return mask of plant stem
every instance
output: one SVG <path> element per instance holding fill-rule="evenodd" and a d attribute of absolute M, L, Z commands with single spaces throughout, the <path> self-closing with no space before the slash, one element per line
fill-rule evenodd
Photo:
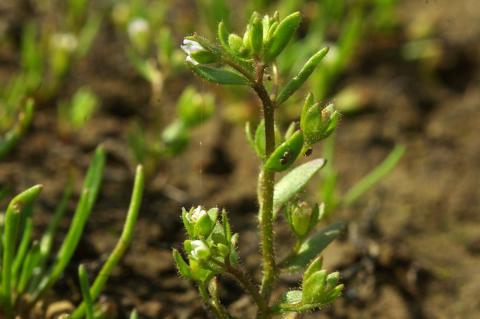
<path fill-rule="evenodd" d="M 275 172 L 262 169 L 259 178 L 259 186 L 258 190 L 260 210 L 259 215 L 263 264 L 263 274 L 260 292 L 264 300 L 268 305 L 275 277 L 275 260 L 274 249 L 273 226 L 273 197 L 275 177 Z M 265 127 L 265 158 L 268 158 L 275 148 L 274 117 L 274 112 L 275 106 L 263 84 L 263 75 L 265 66 L 262 64 L 257 64 L 256 73 L 256 81 L 253 88 L 262 102 Z M 261 313 L 259 318 L 269 318 L 269 313 Z"/>
<path fill-rule="evenodd" d="M 257 290 L 255 286 L 250 280 L 246 274 L 228 263 L 224 265 L 227 272 L 229 274 L 235 279 L 236 279 L 241 286 L 249 293 L 256 303 L 262 315 L 267 315 L 269 312 L 268 304 L 263 297 Z"/>
<path fill-rule="evenodd" d="M 212 313 L 218 318 L 223 319 L 228 319 L 228 316 L 224 316 L 226 315 L 218 309 L 212 301 L 204 284 L 202 283 L 198 285 L 199 291 L 199 292 L 204 302 Z"/>

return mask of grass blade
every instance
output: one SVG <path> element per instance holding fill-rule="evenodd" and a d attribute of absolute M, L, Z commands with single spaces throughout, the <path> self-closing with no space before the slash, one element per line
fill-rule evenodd
<path fill-rule="evenodd" d="M 90 293 L 90 285 L 88 281 L 88 276 L 84 265 L 80 265 L 78 271 L 81 291 L 83 299 L 83 304 L 85 304 L 85 313 L 86 319 L 93 319 L 94 317 L 93 304 L 92 297 Z"/>
<path fill-rule="evenodd" d="M 11 310 L 13 299 L 12 278 L 14 257 L 16 253 L 16 245 L 22 214 L 37 198 L 42 188 L 42 185 L 37 185 L 25 191 L 13 198 L 8 207 L 5 216 L 5 220 L 3 238 L 3 247 L 2 270 L 1 282 L 2 284 L 1 299 L 7 314 L 7 318 Z"/>
<path fill-rule="evenodd" d="M 31 302 L 36 302 L 42 293 L 43 293 L 55 283 L 61 275 L 68 264 L 75 251 L 87 220 L 91 212 L 101 184 L 106 157 L 104 149 L 100 146 L 96 150 L 85 179 L 82 193 L 70 227 L 65 239 L 62 244 L 58 253 L 54 264 L 49 275 L 42 280 L 33 294 Z"/>
<path fill-rule="evenodd" d="M 104 287 L 112 270 L 117 264 L 120 259 L 124 254 L 132 239 L 135 225 L 137 220 L 143 194 L 144 182 L 144 172 L 142 166 L 137 166 L 136 174 L 130 204 L 125 224 L 121 236 L 114 249 L 101 269 L 94 282 L 90 291 L 91 296 L 93 301 L 97 298 Z M 86 310 L 85 302 L 82 302 L 72 315 L 71 319 L 78 319 L 82 318 Z"/>
<path fill-rule="evenodd" d="M 346 206 L 352 205 L 357 199 L 377 183 L 395 167 L 403 155 L 405 151 L 405 146 L 401 145 L 397 145 L 383 161 L 382 163 L 381 163 L 367 175 L 354 185 L 346 194 L 343 198 L 343 204 Z"/>

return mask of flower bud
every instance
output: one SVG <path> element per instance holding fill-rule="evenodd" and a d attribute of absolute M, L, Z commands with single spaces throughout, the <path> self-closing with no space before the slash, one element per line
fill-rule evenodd
<path fill-rule="evenodd" d="M 135 49 L 142 53 L 145 53 L 148 47 L 150 38 L 150 27 L 148 22 L 146 19 L 139 17 L 132 19 L 129 23 L 127 27 L 127 32 L 130 40 Z"/>
<path fill-rule="evenodd" d="M 308 145 L 312 145 L 323 139 L 324 139 L 330 135 L 336 127 L 341 114 L 336 109 L 332 103 L 323 108 L 320 107 L 318 103 L 313 103 L 313 99 L 312 95 L 308 95 L 303 108 L 300 121 L 301 128 L 304 133 L 307 146 Z"/>
<path fill-rule="evenodd" d="M 326 280 L 327 286 L 326 288 L 328 289 L 332 289 L 336 287 L 340 278 L 340 275 L 338 271 L 333 273 L 332 273 L 327 276 Z"/>
<path fill-rule="evenodd" d="M 187 54 L 187 62 L 194 64 L 192 65 L 203 64 L 215 63 L 218 59 L 216 55 L 206 49 L 196 41 L 188 39 L 184 39 L 181 47 L 183 51 Z"/>
<path fill-rule="evenodd" d="M 301 204 L 294 208 L 291 214 L 292 226 L 297 236 L 302 237 L 306 235 L 310 229 L 311 217 L 311 210 L 305 202 L 301 203 Z"/>
<path fill-rule="evenodd" d="M 210 248 L 201 240 L 194 240 L 190 242 L 191 248 L 191 253 L 190 251 L 191 257 L 195 260 L 204 261 L 208 259 L 210 257 L 211 253 Z"/>
<path fill-rule="evenodd" d="M 325 281 L 327 274 L 327 270 L 322 270 L 313 274 L 307 279 L 303 281 L 302 286 L 303 295 L 302 298 L 303 303 L 308 304 L 313 304 L 320 303 L 324 294 L 324 288 L 326 283 Z"/>
<path fill-rule="evenodd" d="M 252 15 L 251 27 L 249 37 L 249 46 L 252 51 L 254 55 L 259 55 L 262 49 L 263 45 L 263 31 L 262 20 L 260 16 L 256 11 Z"/>
<path fill-rule="evenodd" d="M 319 213 L 318 205 L 316 205 L 311 209 L 305 201 L 301 203 L 296 203 L 290 204 L 287 210 L 287 214 L 289 223 L 292 230 L 298 238 L 304 238 L 316 224 L 318 220 L 318 211 Z"/>
<path fill-rule="evenodd" d="M 209 119 L 212 115 L 214 111 L 215 107 L 214 102 L 214 97 L 210 94 L 201 94 L 194 89 L 192 86 L 184 90 L 177 103 L 177 111 L 180 118 L 185 125 L 190 128 L 197 126 L 202 123 Z"/>
<path fill-rule="evenodd" d="M 243 38 L 236 34 L 233 33 L 229 35 L 228 39 L 228 43 L 231 50 L 236 54 L 240 56 L 245 56 L 248 50 L 247 49 L 244 44 Z"/>
<path fill-rule="evenodd" d="M 208 211 L 208 212 L 200 206 L 195 208 L 191 208 L 187 213 L 184 209 L 182 213 L 182 218 L 184 222 L 185 226 L 190 237 L 195 238 L 205 238 L 209 236 L 213 229 L 215 225 L 218 214 L 218 209 L 214 208 Z"/>

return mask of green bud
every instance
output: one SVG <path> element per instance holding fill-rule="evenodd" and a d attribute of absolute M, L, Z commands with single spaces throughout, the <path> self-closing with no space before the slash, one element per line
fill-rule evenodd
<path fill-rule="evenodd" d="M 279 172 L 285 170 L 293 164 L 302 150 L 304 140 L 302 131 L 297 131 L 286 141 L 276 148 L 270 156 L 265 163 L 264 168 L 271 171 L 275 171 Z"/>
<path fill-rule="evenodd" d="M 304 281 L 308 279 L 311 275 L 318 271 L 320 271 L 322 268 L 323 262 L 323 258 L 320 256 L 319 256 L 312 261 L 306 270 L 303 275 L 303 279 Z"/>
<path fill-rule="evenodd" d="M 187 232 L 191 238 L 204 238 L 208 237 L 211 233 L 216 223 L 218 212 L 217 208 L 210 209 L 208 212 L 200 206 L 195 208 L 191 208 L 188 214 L 184 209 L 182 212 L 182 218 Z"/>
<path fill-rule="evenodd" d="M 326 279 L 326 283 L 327 283 L 326 289 L 330 290 L 336 287 L 340 278 L 340 275 L 338 271 L 329 274 Z"/>
<path fill-rule="evenodd" d="M 327 270 L 322 270 L 316 272 L 303 281 L 302 285 L 302 289 L 303 293 L 302 300 L 304 304 L 313 304 L 320 303 L 324 294 L 324 290 L 326 282 Z"/>
<path fill-rule="evenodd" d="M 242 39 L 243 42 L 243 46 L 248 50 L 250 47 L 250 36 L 251 28 L 250 24 L 247 26 Z"/>
<path fill-rule="evenodd" d="M 265 60 L 270 61 L 274 60 L 283 50 L 290 40 L 298 27 L 301 21 L 301 16 L 299 12 L 296 12 L 291 14 L 282 20 L 278 25 L 270 37 L 269 35 L 268 44 L 265 49 Z"/>
<path fill-rule="evenodd" d="M 318 219 L 318 205 L 316 205 L 311 209 L 306 202 L 299 203 L 301 204 L 294 203 L 290 205 L 287 210 L 287 214 L 289 223 L 292 230 L 298 238 L 304 238 L 316 224 Z"/>
<path fill-rule="evenodd" d="M 249 46 L 251 49 L 253 54 L 258 56 L 261 52 L 263 45 L 263 30 L 262 21 L 260 15 L 256 12 L 254 12 L 252 16 L 252 20 L 251 24 L 249 40 Z"/>
<path fill-rule="evenodd" d="M 190 254 L 192 258 L 192 259 L 200 261 L 205 261 L 209 259 L 211 255 L 211 253 L 210 248 L 206 245 L 204 241 L 200 240 L 194 240 L 190 242 L 191 249 Z"/>
<path fill-rule="evenodd" d="M 313 96 L 308 95 L 303 108 L 300 121 L 300 125 L 303 132 L 304 132 L 306 145 L 310 146 L 327 137 L 333 132 L 336 127 L 341 116 L 339 112 L 335 110 L 333 104 L 328 105 L 322 109 L 318 103 L 313 103 Z"/>
<path fill-rule="evenodd" d="M 223 47 L 226 50 L 230 50 L 230 47 L 228 42 L 229 34 L 227 30 L 223 21 L 221 21 L 218 25 L 217 33 L 220 43 Z"/>
<path fill-rule="evenodd" d="M 228 43 L 230 48 L 236 55 L 243 56 L 247 53 L 247 49 L 245 48 L 243 40 L 239 35 L 233 33 L 229 35 L 228 39 Z"/>
<path fill-rule="evenodd" d="M 267 15 L 265 15 L 262 20 L 263 38 L 263 42 L 266 42 L 268 39 L 268 35 L 270 27 L 271 21 L 269 16 Z"/>
<path fill-rule="evenodd" d="M 185 125 L 185 126 L 190 128 L 197 126 L 202 123 L 209 119 L 212 115 L 214 111 L 214 97 L 210 94 L 201 94 L 196 91 L 193 87 L 189 87 L 183 91 L 177 103 L 177 110 L 179 117 Z"/>

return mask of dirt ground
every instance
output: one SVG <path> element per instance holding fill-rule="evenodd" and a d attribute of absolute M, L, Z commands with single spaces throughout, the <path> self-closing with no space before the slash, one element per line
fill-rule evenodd
<path fill-rule="evenodd" d="M 402 26 L 392 38 L 373 37 L 360 46 L 355 62 L 339 83 L 339 88 L 349 85 L 360 85 L 372 97 L 361 114 L 344 117 L 338 130 L 335 164 L 340 173 L 340 188 L 345 190 L 370 170 L 399 142 L 407 147 L 406 154 L 395 170 L 353 207 L 338 212 L 332 219 L 347 220 L 349 224 L 347 233 L 327 249 L 324 257 L 329 270 L 340 269 L 346 288 L 344 296 L 325 311 L 303 316 L 307 318 L 380 318 L 384 319 L 423 318 L 480 318 L 480 25 L 480 6 L 477 0 L 411 0 L 401 2 L 400 11 Z M 103 302 L 123 319 L 134 306 L 144 318 L 207 318 L 194 286 L 177 276 L 171 257 L 171 247 L 180 247 L 184 237 L 179 215 L 182 206 L 199 205 L 225 207 L 229 212 L 236 232 L 241 234 L 240 245 L 243 262 L 253 272 L 259 265 L 255 217 L 255 183 L 258 165 L 244 138 L 242 127 L 223 123 L 221 114 L 216 114 L 214 120 L 193 132 L 197 142 L 175 160 L 162 163 L 160 171 L 148 184 L 134 243 L 104 290 Z M 128 205 L 133 169 L 125 141 L 125 130 L 134 116 L 146 116 L 139 106 L 148 104 L 148 86 L 129 68 L 124 56 L 112 54 L 119 45 L 110 33 L 104 32 L 100 36 L 87 60 L 81 63 L 79 73 L 72 76 L 72 83 L 88 83 L 105 101 L 102 110 L 78 135 L 68 139 L 57 137 L 55 108 L 47 104 L 40 106 L 28 136 L 8 158 L 0 163 L 0 184 L 17 191 L 39 182 L 45 186 L 38 209 L 38 228 L 42 229 L 60 197 L 69 169 L 81 176 L 96 145 L 102 142 L 108 151 L 108 161 L 103 188 L 72 264 L 85 263 L 92 274 L 98 270 L 119 234 Z M 403 60 L 402 53 L 409 26 L 419 21 L 431 22 L 436 28 L 433 37 L 440 50 L 435 63 L 426 67 L 424 62 Z M 230 280 L 223 285 L 226 304 L 248 319 L 250 311 L 248 298 L 241 296 L 241 290 Z M 75 269 L 73 265 L 48 300 L 57 300 L 69 294 L 74 302 L 80 298 Z M 1 57 L 1 77 L 8 76 L 10 61 L 8 55 Z M 280 225 L 277 231 L 282 242 L 290 240 L 286 228 Z M 8 19 L 14 16 L 15 6 L 2 5 Z M 296 278 L 285 278 L 282 284 L 293 286 Z M 202 89 L 209 90 L 210 86 L 201 83 Z M 68 225 L 66 220 L 61 226 L 64 231 Z"/>

